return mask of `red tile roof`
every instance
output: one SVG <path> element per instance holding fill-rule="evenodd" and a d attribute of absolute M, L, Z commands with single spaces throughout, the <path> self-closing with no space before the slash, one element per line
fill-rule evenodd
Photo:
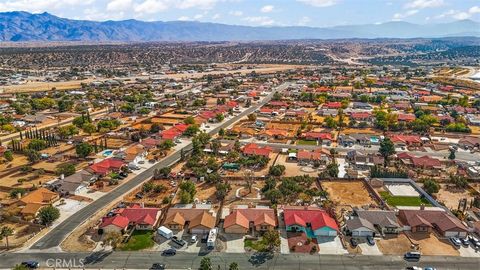
<path fill-rule="evenodd" d="M 313 139 L 328 140 L 332 141 L 333 139 L 331 133 L 321 132 L 305 132 L 303 135 L 304 138 L 309 139 Z"/>
<path fill-rule="evenodd" d="M 290 207 L 284 207 L 284 218 L 286 226 L 299 225 L 305 228 L 307 223 L 310 223 L 312 230 L 316 230 L 323 227 L 328 227 L 338 231 L 338 226 L 335 220 L 327 214 L 324 210 L 316 208 L 311 207 L 304 209 L 303 207 L 302 209 Z"/>
<path fill-rule="evenodd" d="M 327 102 L 329 103 L 325 103 L 323 107 L 326 107 L 332 109 L 337 109 L 342 107 L 342 106 L 341 102 Z"/>
<path fill-rule="evenodd" d="M 269 157 L 270 153 L 272 152 L 272 148 L 271 148 L 267 146 L 265 147 L 261 147 L 256 144 L 252 143 L 245 145 L 242 151 L 244 155 L 258 155 L 262 156 Z"/>
<path fill-rule="evenodd" d="M 421 143 L 422 141 L 420 137 L 421 136 L 413 135 L 392 135 L 391 138 L 392 142 L 400 142 L 409 144 L 414 143 Z"/>
<path fill-rule="evenodd" d="M 118 215 L 110 217 L 108 217 L 104 218 L 100 226 L 100 228 L 103 228 L 110 225 L 114 225 L 122 229 L 126 229 L 129 223 L 129 222 L 128 218 Z"/>
<path fill-rule="evenodd" d="M 97 174 L 105 174 L 111 171 L 112 170 L 119 170 L 125 164 L 122 160 L 113 158 L 108 158 L 101 161 L 90 166 L 90 169 Z"/>
<path fill-rule="evenodd" d="M 145 208 L 134 207 L 130 208 L 122 208 L 118 209 L 115 213 L 124 217 L 128 219 L 130 223 L 136 224 L 149 225 L 155 225 L 159 211 L 159 209 L 155 208 Z"/>
<path fill-rule="evenodd" d="M 353 119 L 365 119 L 371 117 L 371 113 L 367 112 L 356 112 L 352 113 L 350 117 Z"/>

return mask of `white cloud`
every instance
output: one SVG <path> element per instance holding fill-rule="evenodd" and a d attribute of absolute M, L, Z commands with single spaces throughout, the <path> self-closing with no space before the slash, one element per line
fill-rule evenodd
<path fill-rule="evenodd" d="M 107 4 L 107 11 L 126 11 L 132 8 L 132 0 L 113 0 Z"/>
<path fill-rule="evenodd" d="M 395 13 L 393 17 L 394 20 L 400 20 L 414 15 L 418 13 L 420 11 L 418 10 L 410 10 L 404 13 Z"/>
<path fill-rule="evenodd" d="M 198 20 L 204 17 L 204 15 L 202 14 L 196 14 L 193 18 L 196 20 Z"/>
<path fill-rule="evenodd" d="M 219 0 L 180 0 L 182 1 L 175 0 L 176 6 L 177 7 L 181 9 L 195 8 L 206 9 L 210 9 L 214 7 L 218 1 Z"/>
<path fill-rule="evenodd" d="M 265 16 L 255 16 L 251 17 L 246 17 L 242 19 L 252 24 L 265 26 L 269 25 L 273 25 L 275 22 L 274 20 L 269 17 Z"/>
<path fill-rule="evenodd" d="M 474 14 L 480 13 L 480 7 L 478 6 L 474 6 L 472 7 L 466 11 L 454 10 L 452 9 L 434 17 L 435 19 L 452 18 L 456 20 L 463 20 L 471 18 Z"/>
<path fill-rule="evenodd" d="M 310 21 L 311 23 L 311 19 L 307 16 L 305 16 L 301 18 L 300 19 L 297 24 L 300 26 L 306 26 Z"/>
<path fill-rule="evenodd" d="M 416 9 L 433 8 L 442 6 L 445 4 L 444 0 L 413 0 L 415 1 L 411 1 L 405 4 L 405 8 L 410 9 Z"/>
<path fill-rule="evenodd" d="M 84 6 L 93 4 L 96 0 L 65 0 L 63 1 L 51 0 L 2 0 L 0 2 L 0 11 L 25 11 L 37 13 L 47 11 L 52 12 L 60 12 L 64 10 L 62 9 L 70 8 L 74 6 Z"/>
<path fill-rule="evenodd" d="M 337 4 L 338 0 L 296 0 L 299 2 L 306 3 L 304 4 L 310 5 L 316 7 L 325 7 L 332 6 L 336 4 Z"/>
<path fill-rule="evenodd" d="M 237 16 L 238 17 L 243 15 L 243 12 L 241 11 L 230 11 L 229 14 L 233 16 Z"/>
<path fill-rule="evenodd" d="M 150 14 L 164 11 L 168 9 L 169 7 L 165 1 L 159 0 L 145 0 L 145 1 L 138 5 L 134 8 L 135 12 L 139 13 L 143 13 Z"/>
<path fill-rule="evenodd" d="M 220 19 L 221 15 L 218 13 L 217 13 L 213 15 L 212 18 L 214 20 Z"/>
<path fill-rule="evenodd" d="M 274 6 L 272 5 L 266 5 L 264 6 L 259 10 L 263 13 L 268 13 L 273 11 L 274 10 Z"/>
<path fill-rule="evenodd" d="M 182 16 L 177 19 L 180 21 L 188 21 L 191 19 L 187 16 Z"/>

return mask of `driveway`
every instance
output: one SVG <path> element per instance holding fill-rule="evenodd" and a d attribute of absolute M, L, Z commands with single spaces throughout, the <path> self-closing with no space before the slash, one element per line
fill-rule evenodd
<path fill-rule="evenodd" d="M 461 257 L 475 257 L 480 258 L 480 251 L 474 249 L 470 246 L 466 247 L 463 246 L 458 249 Z"/>
<path fill-rule="evenodd" d="M 317 237 L 317 241 L 319 246 L 319 254 L 333 254 L 337 255 L 342 254 L 348 254 L 347 250 L 344 249 L 340 239 L 337 235 L 336 237 Z"/>
<path fill-rule="evenodd" d="M 383 255 L 383 253 L 381 252 L 376 244 L 373 246 L 369 245 L 369 244 L 362 240 L 359 240 L 359 246 L 362 252 L 362 255 Z"/>
<path fill-rule="evenodd" d="M 285 227 L 284 221 L 281 214 L 283 211 L 282 209 L 278 209 L 277 213 L 278 213 L 277 219 L 278 219 L 279 224 L 278 229 L 280 233 L 280 242 L 281 240 L 280 248 L 280 252 L 283 254 L 289 254 L 290 252 L 288 241 L 287 233 Z"/>
<path fill-rule="evenodd" d="M 245 236 L 244 235 L 236 234 L 228 234 L 224 233 L 223 235 L 226 239 L 226 248 L 225 252 L 230 253 L 245 253 L 244 244 L 244 240 Z"/>
<path fill-rule="evenodd" d="M 344 158 L 336 158 L 337 164 L 339 165 L 338 169 L 339 169 L 338 177 L 340 178 L 344 178 L 346 174 L 346 167 L 345 167 L 347 163 L 346 162 Z"/>

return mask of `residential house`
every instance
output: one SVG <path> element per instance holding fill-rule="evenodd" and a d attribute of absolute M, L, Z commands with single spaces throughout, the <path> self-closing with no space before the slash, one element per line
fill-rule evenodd
<path fill-rule="evenodd" d="M 114 158 L 108 158 L 89 166 L 88 169 L 89 170 L 95 174 L 100 176 L 104 176 L 111 172 L 116 172 L 120 171 L 123 166 L 125 166 L 125 164 L 122 160 Z"/>
<path fill-rule="evenodd" d="M 51 191 L 43 187 L 37 189 L 32 191 L 23 197 L 19 199 L 18 204 L 21 209 L 20 214 L 26 219 L 34 219 L 41 208 L 51 205 L 58 200 L 60 197 L 58 193 Z"/>
<path fill-rule="evenodd" d="M 406 152 L 402 152 L 402 153 L 397 154 L 397 158 L 401 160 L 404 165 L 412 167 L 416 169 L 420 169 L 424 171 L 430 170 L 432 172 L 436 172 L 437 175 L 439 172 L 439 170 L 443 170 L 446 166 L 438 159 L 433 158 L 429 156 L 416 157 Z"/>
<path fill-rule="evenodd" d="M 458 143 L 459 147 L 464 148 L 462 149 L 467 149 L 480 148 L 480 137 L 474 136 L 467 136 L 465 137 L 460 139 Z"/>
<path fill-rule="evenodd" d="M 140 142 L 140 143 L 147 151 L 153 149 L 154 149 L 160 144 L 160 140 L 154 139 L 156 138 L 148 137 L 150 138 L 142 139 Z"/>
<path fill-rule="evenodd" d="M 250 233 L 251 231 L 253 235 L 256 232 L 263 232 L 277 227 L 277 218 L 273 209 L 265 208 L 248 208 L 244 209 L 235 209 L 227 216 L 225 218 L 223 228 L 224 226 L 225 233 L 244 234 Z"/>
<path fill-rule="evenodd" d="M 335 220 L 323 210 L 319 208 L 313 207 L 304 207 L 284 206 L 283 209 L 284 220 L 287 231 L 294 232 L 304 232 L 308 237 L 327 236 L 336 236 L 338 232 L 338 226 Z"/>
<path fill-rule="evenodd" d="M 363 122 L 368 123 L 372 122 L 372 114 L 369 112 L 352 112 L 350 115 L 350 119 L 359 122 Z"/>
<path fill-rule="evenodd" d="M 313 140 L 317 141 L 317 144 L 321 145 L 319 144 L 329 145 L 333 142 L 333 138 L 331 133 L 325 132 L 316 132 L 312 131 L 308 132 L 304 132 L 300 137 L 306 140 Z"/>
<path fill-rule="evenodd" d="M 298 163 L 303 165 L 308 164 L 329 164 L 332 157 L 329 151 L 325 149 L 321 148 L 313 151 L 304 150 L 300 150 L 298 151 L 296 156 Z"/>
<path fill-rule="evenodd" d="M 156 208 L 145 208 L 138 205 L 133 206 L 128 208 L 119 208 L 113 211 L 111 216 L 106 217 L 102 219 L 102 222 L 99 227 L 105 233 L 114 231 L 117 232 L 125 232 L 128 227 L 132 227 L 136 230 L 153 230 L 153 229 L 160 217 L 161 213 L 160 209 Z"/>
<path fill-rule="evenodd" d="M 367 169 L 374 166 L 379 165 L 383 165 L 384 163 L 384 158 L 381 156 L 374 153 L 369 153 L 357 150 L 352 150 L 347 152 L 346 159 L 349 163 L 354 165 L 358 168 Z"/>
<path fill-rule="evenodd" d="M 249 156 L 253 156 L 257 155 L 266 157 L 268 158 L 273 150 L 272 148 L 267 146 L 263 147 L 261 147 L 258 145 L 254 143 L 250 143 L 250 144 L 245 145 L 243 149 L 242 150 L 243 155 Z"/>
<path fill-rule="evenodd" d="M 178 124 L 166 130 L 160 132 L 161 138 L 163 140 L 170 140 L 174 141 L 180 137 L 187 129 L 189 125 L 185 124 Z"/>
<path fill-rule="evenodd" d="M 353 109 L 358 109 L 369 110 L 373 110 L 373 106 L 368 103 L 362 102 L 352 102 L 352 105 L 351 105 Z"/>
<path fill-rule="evenodd" d="M 346 220 L 345 225 L 345 230 L 350 233 L 355 237 L 370 236 L 375 236 L 378 232 L 382 235 L 389 234 L 395 234 L 400 232 L 402 228 L 399 224 L 397 220 L 396 211 L 380 210 L 354 210 L 353 214 Z"/>
<path fill-rule="evenodd" d="M 413 233 L 421 232 L 424 233 L 430 233 L 435 229 L 441 236 L 448 237 L 467 237 L 468 229 L 459 219 L 443 210 L 425 210 L 423 206 L 418 210 L 399 209 L 399 219 L 404 226 L 404 230 L 409 230 Z"/>
<path fill-rule="evenodd" d="M 166 218 L 163 225 L 173 230 L 183 230 L 187 228 L 189 233 L 196 234 L 204 234 L 208 233 L 211 229 L 215 227 L 216 222 L 216 218 L 207 209 L 191 208 L 169 208 Z"/>
<path fill-rule="evenodd" d="M 68 176 L 53 183 L 55 190 L 61 193 L 66 195 L 71 194 L 76 195 L 86 191 L 87 187 L 93 182 L 97 179 L 96 175 L 86 170 L 82 170 L 72 175 Z"/>
<path fill-rule="evenodd" d="M 420 136 L 414 135 L 407 135 L 395 134 L 397 135 L 392 135 L 390 138 L 393 143 L 397 146 L 421 146 L 423 141 L 422 140 Z"/>
<path fill-rule="evenodd" d="M 413 122 L 416 118 L 417 117 L 413 114 L 402 113 L 398 113 L 397 116 L 397 118 L 398 122 L 402 122 L 407 123 Z"/>

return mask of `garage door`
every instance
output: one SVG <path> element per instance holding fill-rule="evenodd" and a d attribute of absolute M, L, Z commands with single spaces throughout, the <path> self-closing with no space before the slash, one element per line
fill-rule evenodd
<path fill-rule="evenodd" d="M 353 231 L 352 234 L 352 236 L 360 237 L 373 236 L 373 233 L 370 231 Z"/>
<path fill-rule="evenodd" d="M 448 231 L 446 232 L 445 233 L 445 237 L 466 237 L 467 232 L 458 232 L 452 231 Z"/>
<path fill-rule="evenodd" d="M 318 231 L 318 236 L 336 236 L 337 234 L 337 232 L 333 230 L 320 230 L 322 231 Z"/>
<path fill-rule="evenodd" d="M 210 230 L 200 229 L 191 229 L 191 233 L 194 234 L 207 234 L 209 231 Z"/>

